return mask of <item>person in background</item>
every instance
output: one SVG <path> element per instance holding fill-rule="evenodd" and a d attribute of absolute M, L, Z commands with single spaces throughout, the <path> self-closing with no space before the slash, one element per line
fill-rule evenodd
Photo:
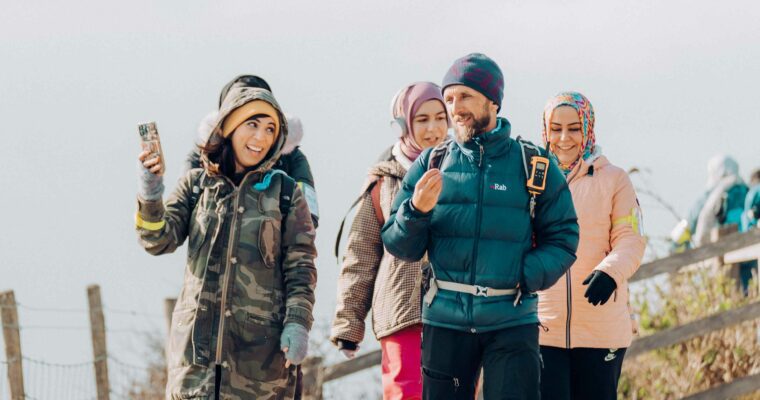
<path fill-rule="evenodd" d="M 758 221 L 760 218 L 760 169 L 756 169 L 751 174 L 749 182 L 749 189 L 745 199 L 744 212 L 742 216 L 742 225 L 743 231 L 747 231 L 758 226 Z"/>
<path fill-rule="evenodd" d="M 557 160 L 570 188 L 578 220 L 580 235 L 576 261 L 554 286 L 539 293 L 538 310 L 539 319 L 546 328 L 540 335 L 541 353 L 544 365 L 541 375 L 541 398 L 556 400 L 613 400 L 617 398 L 617 386 L 626 349 L 632 342 L 632 323 L 628 305 L 628 280 L 639 268 L 645 249 L 645 240 L 642 234 L 641 211 L 634 188 L 626 172 L 608 161 L 597 144 L 594 128 L 595 119 L 593 107 L 586 97 L 576 92 L 565 92 L 557 95 L 548 101 L 544 111 L 542 133 L 544 145 Z"/>
<path fill-rule="evenodd" d="M 760 217 L 760 169 L 755 169 L 750 176 L 749 188 L 744 205 L 744 212 L 742 216 L 741 232 L 745 232 L 757 228 Z M 749 293 L 749 284 L 751 279 L 758 280 L 758 260 L 753 260 L 740 263 L 740 279 L 743 292 L 746 297 Z"/>
<path fill-rule="evenodd" d="M 167 349 L 167 398 L 271 398 L 294 399 L 296 387 L 296 368 L 307 356 L 309 330 L 312 326 L 316 269 L 315 231 L 305 198 L 293 179 L 272 167 L 279 157 L 288 133 L 285 117 L 273 95 L 265 89 L 242 87 L 231 89 L 221 107 L 210 136 L 200 152 L 203 168 L 188 170 L 164 204 L 162 197 L 164 189 L 160 158 L 144 150 L 139 156 L 140 166 L 136 228 L 140 243 L 149 254 L 158 255 L 172 253 L 188 239 L 188 253 L 183 287 L 173 313 Z"/>
<path fill-rule="evenodd" d="M 441 143 L 447 136 L 448 119 L 439 86 L 429 82 L 417 82 L 402 89 L 392 100 L 392 124 L 400 129 L 399 136 L 390 153 L 390 160 L 378 162 L 370 169 L 349 235 L 347 249 L 338 281 L 338 301 L 330 339 L 349 358 L 353 358 L 364 336 L 366 315 L 372 309 L 373 330 L 382 348 L 382 379 L 384 400 L 420 399 L 422 395 L 422 379 L 420 371 L 420 350 L 422 329 L 420 292 L 423 262 L 409 262 L 401 260 L 386 252 L 381 241 L 380 231 L 391 210 L 391 205 L 408 170 L 423 150 Z"/>
<path fill-rule="evenodd" d="M 314 225 L 318 227 L 319 217 L 319 210 L 313 175 L 307 157 L 299 147 L 304 135 L 303 125 L 300 119 L 293 115 L 285 114 L 289 129 L 288 138 L 282 150 L 281 155 L 274 167 L 285 172 L 297 182 L 308 203 Z M 212 130 L 218 115 L 218 109 L 206 115 L 201 121 L 198 127 L 198 133 L 196 144 L 185 159 L 185 170 L 202 167 L 199 147 L 205 144 Z M 227 83 L 220 93 L 218 106 L 221 107 L 223 101 L 229 91 L 233 88 L 247 87 L 256 88 L 261 88 L 272 91 L 268 83 L 262 78 L 255 75 L 240 75 Z"/>
<path fill-rule="evenodd" d="M 714 228 L 718 228 L 733 224 L 740 228 L 748 188 L 739 175 L 739 165 L 732 157 L 720 154 L 710 159 L 708 163 L 708 179 L 705 192 L 700 196 L 690 210 L 687 218 L 679 223 L 670 234 L 677 252 L 706 244 L 711 241 L 711 233 Z"/>

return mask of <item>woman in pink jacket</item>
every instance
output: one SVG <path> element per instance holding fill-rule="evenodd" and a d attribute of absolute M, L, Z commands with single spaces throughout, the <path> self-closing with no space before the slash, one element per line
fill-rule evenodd
<path fill-rule="evenodd" d="M 564 172 L 571 191 L 580 229 L 580 241 L 577 252 L 577 260 L 563 277 L 551 288 L 539 294 L 538 316 L 546 329 L 540 335 L 541 353 L 544 365 L 541 377 L 542 398 L 555 400 L 570 399 L 615 399 L 618 381 L 626 348 L 631 344 L 633 334 L 632 323 L 628 302 L 628 280 L 639 267 L 645 248 L 645 241 L 641 232 L 641 214 L 635 190 L 626 172 L 610 163 L 595 142 L 593 109 L 587 98 L 577 92 L 566 92 L 553 97 L 545 106 L 543 122 L 543 141 Z"/>

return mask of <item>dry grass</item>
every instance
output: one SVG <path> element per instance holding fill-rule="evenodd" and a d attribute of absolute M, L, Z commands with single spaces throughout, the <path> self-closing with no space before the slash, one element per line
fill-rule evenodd
<path fill-rule="evenodd" d="M 167 373 L 164 343 L 161 335 L 156 334 L 147 338 L 149 345 L 149 349 L 146 353 L 147 363 L 147 374 L 144 378 L 138 379 L 133 381 L 128 393 L 128 398 L 132 400 L 163 400 L 164 396 L 167 379 Z"/>
<path fill-rule="evenodd" d="M 630 359 L 625 363 L 619 387 L 619 398 L 630 399 L 677 399 L 733 380 L 751 374 L 760 372 L 760 344 L 758 340 L 760 323 L 756 320 L 732 326 L 680 344 L 641 355 L 635 359 Z M 723 267 L 703 266 L 680 274 L 672 278 L 668 290 L 657 286 L 652 293 L 645 293 L 634 300 L 634 308 L 639 312 L 642 336 L 680 325 L 759 300 L 757 284 L 746 299 L 742 296 L 733 280 L 728 278 Z M 656 307 L 650 303 L 654 293 L 660 300 Z M 743 397 L 743 399 L 760 399 L 760 393 Z"/>

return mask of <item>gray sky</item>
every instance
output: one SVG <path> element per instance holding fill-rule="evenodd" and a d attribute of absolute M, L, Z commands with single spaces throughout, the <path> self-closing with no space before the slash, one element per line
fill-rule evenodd
<path fill-rule="evenodd" d="M 557 0 L 431 1 L 226 1 L 220 2 L 135 0 L 122 2 L 82 1 L 3 2 L 0 18 L 0 113 L 3 144 L 0 148 L 3 221 L 0 225 L 0 290 L 13 288 L 20 303 L 35 307 L 86 308 L 85 285 L 100 283 L 106 307 L 156 315 L 152 317 L 106 314 L 109 329 L 163 330 L 162 299 L 179 293 L 186 249 L 170 256 L 150 257 L 137 245 L 133 225 L 136 185 L 137 123 L 156 119 L 167 158 L 167 189 L 171 191 L 180 173 L 182 159 L 192 144 L 199 120 L 216 105 L 220 87 L 239 72 L 265 76 L 285 110 L 301 117 L 306 131 L 302 148 L 309 157 L 317 183 L 322 215 L 317 242 L 320 250 L 317 319 L 327 324 L 334 308 L 337 271 L 332 246 L 340 219 L 356 195 L 372 159 L 395 138 L 388 127 L 390 98 L 402 85 L 419 80 L 439 82 L 453 60 L 472 51 L 484 52 L 500 64 L 507 80 L 502 114 L 511 120 L 514 132 L 538 142 L 542 109 L 547 98 L 562 90 L 579 90 L 590 99 L 597 113 L 597 139 L 612 162 L 624 168 L 636 166 L 650 169 L 649 185 L 683 214 L 704 187 L 707 158 L 722 151 L 738 159 L 743 177 L 759 165 L 757 127 L 760 57 L 760 7 L 756 1 L 561 1 Z M 92 357 L 87 331 L 28 329 L 21 333 L 26 356 L 61 363 L 84 361 Z M 21 309 L 21 325 L 87 327 L 85 313 L 49 313 Z M 645 231 L 656 236 L 666 235 L 676 221 L 644 195 Z M 142 341 L 138 334 L 115 332 L 108 339 L 113 354 L 136 362 Z"/>

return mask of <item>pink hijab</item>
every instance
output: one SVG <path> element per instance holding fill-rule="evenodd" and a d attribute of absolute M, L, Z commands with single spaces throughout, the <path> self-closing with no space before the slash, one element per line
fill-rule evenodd
<path fill-rule="evenodd" d="M 413 161 L 419 156 L 422 151 L 421 146 L 416 142 L 412 128 L 412 122 L 422 104 L 429 100 L 438 100 L 445 107 L 441 92 L 441 88 L 436 84 L 429 82 L 416 82 L 402 89 L 394 98 L 392 106 L 392 118 L 400 124 L 404 124 L 404 131 L 400 138 L 401 146 L 401 150 L 407 158 Z"/>

